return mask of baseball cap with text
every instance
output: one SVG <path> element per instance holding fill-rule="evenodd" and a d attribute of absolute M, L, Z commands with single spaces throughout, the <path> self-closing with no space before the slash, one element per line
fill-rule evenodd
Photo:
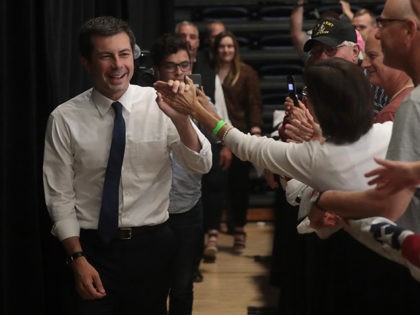
<path fill-rule="evenodd" d="M 333 47 L 337 46 L 343 42 L 346 41 L 357 43 L 357 37 L 355 29 L 353 25 L 348 20 L 344 19 L 323 19 L 315 25 L 312 31 L 312 37 L 305 43 L 304 47 L 304 51 L 307 52 L 311 50 L 315 41 L 322 43 L 329 46 Z"/>

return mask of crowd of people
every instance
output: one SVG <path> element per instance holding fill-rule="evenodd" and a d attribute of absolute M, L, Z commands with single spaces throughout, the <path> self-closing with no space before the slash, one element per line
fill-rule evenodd
<path fill-rule="evenodd" d="M 417 314 L 420 307 L 420 215 L 418 207 L 420 172 L 416 135 L 419 117 L 420 43 L 420 3 L 415 0 L 387 0 L 379 18 L 364 8 L 353 14 L 347 1 L 341 1 L 343 14 L 324 14 L 309 33 L 302 31 L 304 2 L 299 0 L 291 16 L 291 36 L 297 51 L 305 57 L 304 96 L 296 106 L 291 98 L 285 98 L 288 119 L 279 128 L 283 141 L 262 136 L 262 107 L 258 74 L 253 68 L 242 61 L 237 37 L 219 21 L 209 22 L 205 49 L 201 49 L 198 27 L 189 21 L 178 22 L 173 31 L 156 39 L 151 50 L 155 80 L 153 87 L 133 84 L 135 38 L 130 26 L 120 19 L 108 16 L 96 17 L 83 24 L 78 38 L 82 65 L 92 78 L 93 87 L 58 106 L 50 115 L 46 132 L 43 170 L 45 199 L 53 224 L 52 233 L 62 242 L 73 277 L 77 314 L 106 314 L 189 315 L 193 313 L 193 282 L 203 280 L 199 270 L 202 257 L 207 263 L 216 261 L 223 208 L 227 210 L 228 231 L 233 235 L 232 250 L 239 255 L 245 250 L 250 164 L 265 170 L 268 182 L 277 192 L 278 198 L 275 240 L 273 248 L 273 272 L 282 268 L 274 282 L 281 288 L 278 314 L 353 314 L 378 313 Z M 201 74 L 201 82 L 192 82 L 190 74 Z"/>

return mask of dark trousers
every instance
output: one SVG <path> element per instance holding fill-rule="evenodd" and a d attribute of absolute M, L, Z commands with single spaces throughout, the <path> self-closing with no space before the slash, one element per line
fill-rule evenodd
<path fill-rule="evenodd" d="M 305 244 L 303 235 L 298 234 L 296 227 L 298 223 L 298 207 L 290 205 L 287 201 L 284 190 L 280 187 L 276 192 L 276 201 L 274 209 L 275 219 L 275 228 L 273 238 L 273 248 L 271 262 L 270 283 L 280 289 L 278 309 L 278 313 L 284 315 L 300 315 L 304 314 L 306 304 L 305 297 L 305 289 L 304 285 L 305 279 L 304 265 Z"/>
<path fill-rule="evenodd" d="M 79 314 L 85 315 L 106 315 L 110 314 L 117 315 L 127 314 L 150 315 L 166 315 L 166 300 L 169 289 L 170 272 L 175 252 L 173 233 L 167 224 L 162 224 L 159 228 L 148 230 L 128 240 L 113 240 L 108 244 L 104 244 L 95 230 L 81 230 L 80 240 L 88 260 L 98 271 L 107 294 L 106 298 L 95 300 L 79 300 Z"/>
<path fill-rule="evenodd" d="M 212 144 L 213 159 L 212 163 L 212 167 L 209 173 L 205 174 L 202 179 L 202 196 L 204 215 L 204 231 L 206 232 L 212 229 L 219 230 L 220 226 L 222 210 L 225 205 L 226 197 L 227 181 L 228 171 L 221 168 L 220 164 L 220 153 L 222 146 L 219 144 Z"/>
<path fill-rule="evenodd" d="M 250 180 L 249 175 L 251 167 L 251 163 L 247 161 L 242 161 L 238 158 L 232 154 L 232 161 L 231 166 L 229 170 L 228 181 L 228 187 L 229 215 L 227 216 L 231 218 L 231 223 L 233 227 L 242 227 L 246 225 L 247 221 L 247 213 L 249 204 L 249 200 Z"/>
<path fill-rule="evenodd" d="M 173 232 L 176 243 L 177 252 L 175 258 L 173 268 L 173 278 L 170 291 L 169 312 L 170 315 L 191 315 L 193 303 L 193 276 L 197 263 L 198 257 L 202 257 L 200 252 L 203 232 L 202 221 L 202 215 L 203 211 L 201 201 L 199 201 L 192 209 L 184 213 L 178 214 L 170 214 L 169 225 Z"/>

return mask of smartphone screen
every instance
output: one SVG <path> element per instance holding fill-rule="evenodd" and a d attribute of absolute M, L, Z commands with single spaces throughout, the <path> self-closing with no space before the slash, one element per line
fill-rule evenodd
<path fill-rule="evenodd" d="M 293 99 L 295 107 L 296 106 L 298 106 L 298 99 L 296 90 L 295 83 L 294 79 L 292 75 L 288 75 L 287 78 L 288 93 L 289 97 Z"/>
<path fill-rule="evenodd" d="M 201 74 L 197 73 L 198 74 L 191 74 L 187 76 L 193 81 L 194 85 L 195 84 L 197 88 L 200 88 L 202 84 L 201 78 Z"/>

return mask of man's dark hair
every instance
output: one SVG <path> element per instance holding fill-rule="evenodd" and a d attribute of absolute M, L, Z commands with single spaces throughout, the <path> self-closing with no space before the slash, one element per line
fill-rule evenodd
<path fill-rule="evenodd" d="M 337 144 L 353 143 L 369 131 L 373 123 L 373 94 L 368 80 L 359 66 L 341 58 L 332 58 L 327 60 L 321 61 L 307 68 L 304 74 L 304 81 L 308 91 L 308 97 L 313 107 L 314 111 L 322 130 L 324 136 L 327 140 Z"/>
<path fill-rule="evenodd" d="M 154 66 L 159 66 L 165 58 L 169 55 L 174 54 L 181 50 L 183 50 L 187 52 L 189 59 L 191 58 L 189 53 L 187 44 L 182 41 L 178 36 L 172 33 L 166 33 L 157 39 L 153 44 L 151 50 L 151 54 Z"/>
<path fill-rule="evenodd" d="M 134 34 L 128 24 L 124 21 L 120 19 L 110 16 L 102 16 L 93 18 L 87 21 L 81 28 L 79 36 L 79 47 L 80 55 L 86 59 L 90 60 L 91 56 L 93 50 L 92 37 L 97 36 L 105 36 L 103 37 L 112 36 L 124 32 L 129 36 L 131 48 L 134 52 L 135 41 L 136 42 Z"/>

